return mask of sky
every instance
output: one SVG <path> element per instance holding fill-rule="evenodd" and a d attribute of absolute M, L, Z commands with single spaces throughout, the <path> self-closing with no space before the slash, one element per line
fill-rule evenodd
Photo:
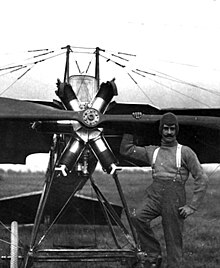
<path fill-rule="evenodd" d="M 125 70 L 114 65 L 113 71 L 108 67 L 101 68 L 101 78 L 110 80 L 115 76 L 119 94 L 115 101 L 149 103 L 158 107 L 200 107 L 207 108 L 220 106 L 220 40 L 219 36 L 220 28 L 219 14 L 220 10 L 220 0 L 113 0 L 109 1 L 103 0 L 87 0 L 83 1 L 67 0 L 58 1 L 54 0 L 10 0 L 1 2 L 1 14 L 0 18 L 1 30 L 0 55 L 0 67 L 7 63 L 13 63 L 13 58 L 16 53 L 25 52 L 32 49 L 40 49 L 44 48 L 55 49 L 68 45 L 93 48 L 99 47 L 111 52 L 121 52 L 137 55 L 131 58 Z M 57 78 L 63 76 L 63 62 L 56 64 L 52 62 L 49 66 L 37 66 L 15 84 L 10 86 L 19 74 L 12 74 L 8 77 L 0 75 L 0 95 L 8 97 L 31 97 L 35 96 L 43 99 L 55 97 L 54 88 Z M 148 75 L 144 78 L 131 72 L 134 67 L 157 75 Z M 132 74 L 133 81 L 127 74 Z M 172 82 L 175 77 L 179 82 Z"/>

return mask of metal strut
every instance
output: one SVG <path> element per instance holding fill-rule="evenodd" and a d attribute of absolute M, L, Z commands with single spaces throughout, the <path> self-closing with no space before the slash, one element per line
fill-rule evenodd
<path fill-rule="evenodd" d="M 120 228 L 125 235 L 126 239 L 127 238 L 129 237 L 129 233 L 121 221 L 119 217 L 108 201 L 95 183 L 93 179 L 91 177 L 91 184 L 94 190 L 99 201 L 102 206 L 104 214 L 108 223 L 109 228 L 117 248 L 121 248 L 121 247 L 118 242 L 113 228 L 111 222 L 109 215 L 110 216 Z M 130 239 L 127 240 L 130 242 Z"/>
<path fill-rule="evenodd" d="M 51 187 L 54 176 L 54 169 L 52 169 L 52 165 L 54 160 L 54 156 L 53 153 L 51 153 L 50 158 L 48 169 L 49 169 L 46 175 L 46 180 L 43 189 L 35 218 L 34 226 L 32 231 L 30 243 L 30 248 L 27 253 L 24 260 L 24 267 L 31 267 L 32 262 L 31 257 L 33 253 L 33 248 L 36 241 L 37 234 L 39 229 L 43 213 L 48 197 Z M 52 172 L 51 176 L 49 176 L 50 172 Z"/>
<path fill-rule="evenodd" d="M 130 241 L 133 242 L 135 248 L 139 247 L 138 246 L 138 244 L 136 236 L 133 225 L 131 219 L 130 214 L 125 197 L 124 198 L 124 194 L 122 190 L 121 185 L 119 181 L 117 171 L 112 174 L 114 175 L 112 175 L 115 181 L 117 189 L 118 189 L 118 192 L 120 196 L 123 207 L 125 211 L 125 212 L 129 225 L 133 238 L 134 241 Z"/>
<path fill-rule="evenodd" d="M 109 229 L 114 241 L 117 248 L 119 249 L 121 248 L 118 242 L 116 235 L 112 226 L 110 217 L 108 212 L 109 212 L 107 208 L 106 209 L 106 204 L 104 200 L 103 201 L 100 193 L 98 189 L 98 188 L 95 187 L 97 186 L 92 184 L 94 183 L 91 183 L 93 188 L 100 203 L 103 211 L 103 213 L 106 219 Z"/>

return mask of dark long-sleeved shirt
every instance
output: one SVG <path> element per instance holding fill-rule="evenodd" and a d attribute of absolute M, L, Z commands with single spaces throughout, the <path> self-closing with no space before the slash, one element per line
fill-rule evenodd
<path fill-rule="evenodd" d="M 192 199 L 189 206 L 196 210 L 199 206 L 205 194 L 207 188 L 208 182 L 208 178 L 201 165 L 196 155 L 190 147 L 186 146 L 182 146 L 181 153 L 181 166 L 178 179 L 185 183 L 191 173 L 194 179 L 194 191 Z M 176 161 L 176 157 L 177 141 L 172 146 L 161 144 L 156 160 L 155 164 L 153 177 L 163 180 L 174 179 L 177 173 Z M 120 152 L 123 156 L 128 157 L 132 159 L 145 161 L 147 165 L 152 165 L 153 154 L 155 150 L 159 146 L 148 145 L 150 146 L 138 146 L 134 145 L 133 140 L 133 136 L 129 134 L 124 134 L 123 138 L 121 143 Z"/>

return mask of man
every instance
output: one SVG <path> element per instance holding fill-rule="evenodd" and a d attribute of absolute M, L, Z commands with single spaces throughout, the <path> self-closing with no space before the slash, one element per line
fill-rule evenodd
<path fill-rule="evenodd" d="M 205 194 L 207 188 L 208 180 L 207 176 L 204 172 L 196 155 L 189 147 L 178 145 L 176 138 L 179 131 L 179 125 L 176 116 L 172 113 L 166 113 L 161 117 L 159 128 L 159 132 L 162 137 L 160 147 L 151 145 L 142 147 L 134 145 L 132 134 L 124 134 L 121 144 L 120 152 L 123 156 L 139 160 L 145 160 L 147 164 L 152 165 L 152 173 L 153 181 L 146 191 L 146 195 L 141 206 L 137 210 L 135 215 L 132 215 L 132 220 L 137 232 L 141 248 L 147 254 L 148 264 L 146 267 L 160 267 L 161 261 L 161 249 L 158 240 L 155 238 L 154 233 L 150 226 L 150 222 L 158 216 L 162 216 L 162 223 L 166 245 L 167 255 L 167 263 L 169 268 L 176 268 L 181 267 L 183 243 L 182 242 L 183 224 L 185 219 L 197 210 Z M 190 203 L 186 205 L 185 183 L 189 176 L 190 172 L 194 179 L 194 191 L 192 199 Z M 139 113 L 134 113 L 135 119 L 142 115 Z"/>

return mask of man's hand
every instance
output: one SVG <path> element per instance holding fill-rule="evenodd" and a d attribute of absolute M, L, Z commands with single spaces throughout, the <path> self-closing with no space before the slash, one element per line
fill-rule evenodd
<path fill-rule="evenodd" d="M 64 89 L 65 83 L 63 83 L 59 80 L 61 79 L 57 79 L 57 84 L 56 82 L 57 88 L 57 90 L 55 92 L 57 96 L 62 97 L 64 96 Z"/>
<path fill-rule="evenodd" d="M 194 209 L 187 205 L 183 205 L 185 206 L 179 208 L 180 217 L 181 215 L 184 219 L 193 214 L 195 211 Z"/>
<path fill-rule="evenodd" d="M 133 112 L 132 115 L 135 119 L 140 119 L 142 116 L 143 115 L 142 112 Z"/>

